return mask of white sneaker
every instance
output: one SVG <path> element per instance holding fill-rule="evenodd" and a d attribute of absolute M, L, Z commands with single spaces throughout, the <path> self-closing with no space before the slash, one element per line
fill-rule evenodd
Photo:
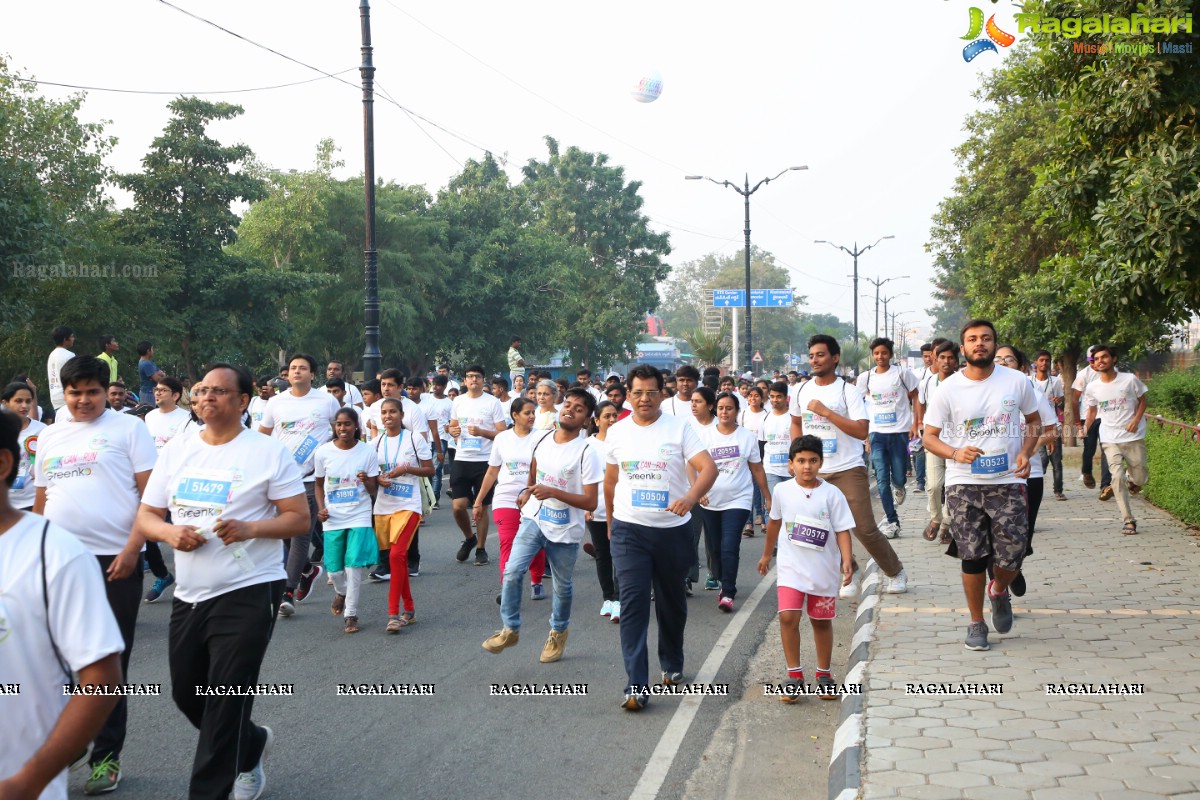
<path fill-rule="evenodd" d="M 899 594 L 907 592 L 907 575 L 903 568 L 894 576 L 886 578 L 884 588 L 884 592 L 890 594 Z"/>
<path fill-rule="evenodd" d="M 849 584 L 840 587 L 838 596 L 842 599 L 853 599 L 858 596 L 859 588 L 858 584 L 860 572 L 856 569 L 852 576 Z"/>
<path fill-rule="evenodd" d="M 264 768 L 264 764 L 273 740 L 273 732 L 270 727 L 262 726 L 266 733 L 266 740 L 263 751 L 259 761 L 251 771 L 240 773 L 235 781 L 233 793 L 233 800 L 257 800 L 262 794 L 265 788 L 266 781 Z"/>
<path fill-rule="evenodd" d="M 898 507 L 904 504 L 906 497 L 906 491 L 905 487 L 894 487 L 893 490 L 894 505 Z"/>
<path fill-rule="evenodd" d="M 611 601 L 611 609 L 610 620 L 614 623 L 619 623 L 621 614 L 619 601 Z"/>
<path fill-rule="evenodd" d="M 880 526 L 880 531 L 887 539 L 894 539 L 898 537 L 901 529 L 899 523 L 886 522 Z"/>
<path fill-rule="evenodd" d="M 602 607 L 600 613 L 601 617 L 607 617 L 611 615 L 613 601 L 606 600 L 602 602 Z"/>

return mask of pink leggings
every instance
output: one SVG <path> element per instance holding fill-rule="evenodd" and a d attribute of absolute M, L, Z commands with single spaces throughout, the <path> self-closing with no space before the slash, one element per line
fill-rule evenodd
<path fill-rule="evenodd" d="M 500 543 L 500 559 L 499 564 L 501 580 L 511 551 L 512 545 L 521 522 L 521 517 L 519 509 L 493 509 L 493 519 L 498 531 Z M 531 563 L 529 569 L 532 584 L 541 584 L 545 571 L 545 550 L 540 550 Z"/>

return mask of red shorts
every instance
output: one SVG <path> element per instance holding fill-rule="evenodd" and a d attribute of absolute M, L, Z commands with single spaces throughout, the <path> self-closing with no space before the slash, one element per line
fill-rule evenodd
<path fill-rule="evenodd" d="M 826 620 L 833 619 L 836 614 L 836 597 L 824 597 L 805 593 L 790 587 L 778 586 L 777 590 L 779 611 L 807 611 L 810 619 L 819 620 Z"/>

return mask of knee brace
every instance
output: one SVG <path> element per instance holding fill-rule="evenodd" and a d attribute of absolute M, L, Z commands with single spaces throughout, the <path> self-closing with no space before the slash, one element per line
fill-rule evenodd
<path fill-rule="evenodd" d="M 984 574 L 991 559 L 987 557 L 983 558 L 968 560 L 966 559 L 962 560 L 962 573 L 971 575 L 976 574 Z"/>

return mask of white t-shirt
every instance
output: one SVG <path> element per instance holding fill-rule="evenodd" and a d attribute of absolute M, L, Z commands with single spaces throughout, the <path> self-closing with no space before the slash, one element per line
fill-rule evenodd
<path fill-rule="evenodd" d="M 791 415 L 787 412 L 777 414 L 772 410 L 764 420 L 758 439 L 766 444 L 763 455 L 764 469 L 769 474 L 786 477 L 790 477 L 788 456 L 791 440 Z"/>
<path fill-rule="evenodd" d="M 21 430 L 18 436 L 19 459 L 17 475 L 13 485 L 9 489 L 9 500 L 16 509 L 32 508 L 36 497 L 36 489 L 34 479 L 34 467 L 37 457 L 39 434 L 48 427 L 39 421 L 30 419 L 28 426 Z"/>
<path fill-rule="evenodd" d="M 1111 382 L 1096 379 L 1087 385 L 1083 399 L 1085 407 L 1095 407 L 1100 420 L 1099 438 L 1101 443 L 1122 443 L 1140 440 L 1145 438 L 1146 421 L 1144 414 L 1135 433 L 1131 433 L 1124 429 L 1134 417 L 1140 399 L 1147 391 L 1146 385 L 1132 373 L 1118 373 Z"/>
<path fill-rule="evenodd" d="M 35 485 L 46 489 L 45 516 L 76 535 L 94 556 L 111 556 L 121 552 L 128 540 L 140 500 L 134 475 L 154 469 L 157 452 L 147 428 L 138 418 L 106 409 L 96 420 L 89 422 L 71 421 L 50 426 L 39 436 L 35 472 Z"/>
<path fill-rule="evenodd" d="M 973 445 L 984 452 L 971 464 L 946 461 L 946 486 L 965 484 L 993 485 L 1025 482 L 1012 473 L 1023 444 L 1023 416 L 1035 412 L 1038 407 L 1038 394 L 1026 377 L 1018 371 L 996 366 L 989 377 L 981 381 L 969 380 L 963 372 L 959 372 L 942 381 L 925 414 L 925 426 L 940 429 L 940 439 L 955 449 Z"/>
<path fill-rule="evenodd" d="M 348 405 L 357 406 L 362 406 L 364 402 L 361 392 L 353 383 L 345 382 L 345 400 Z M 323 386 L 320 390 L 332 396 L 327 386 Z"/>
<path fill-rule="evenodd" d="M 1056 398 L 1060 398 L 1064 397 L 1064 391 L 1061 378 L 1057 376 L 1049 375 L 1045 381 L 1039 380 L 1035 374 L 1029 376 L 1029 380 L 1041 393 L 1052 401 Z"/>
<path fill-rule="evenodd" d="M 516 498 L 528 484 L 528 476 L 530 464 L 530 453 L 534 443 L 540 438 L 533 432 L 522 437 L 517 435 L 516 430 L 508 429 L 497 435 L 493 441 L 488 463 L 492 467 L 499 467 L 496 480 L 492 505 L 493 509 L 517 509 Z"/>
<path fill-rule="evenodd" d="M 849 531 L 855 524 L 845 495 L 832 484 L 820 479 L 816 489 L 804 489 L 794 479 L 779 483 L 773 489 L 769 519 L 781 521 L 777 552 L 777 584 L 808 594 L 826 598 L 835 598 L 841 585 L 841 552 L 835 535 L 841 531 Z"/>
<path fill-rule="evenodd" d="M 718 468 L 718 477 L 707 495 L 709 502 L 704 508 L 721 511 L 731 509 L 751 509 L 753 497 L 753 478 L 749 467 L 749 463 L 761 463 L 757 437 L 754 432 L 739 426 L 730 434 L 722 434 L 714 424 L 703 429 L 700 434 L 701 441 L 709 452 Z"/>
<path fill-rule="evenodd" d="M 269 400 L 264 399 L 257 395 L 250 398 L 247 410 L 255 430 L 261 425 L 262 414 Z"/>
<path fill-rule="evenodd" d="M 166 413 L 157 408 L 147 413 L 145 419 L 146 426 L 153 439 L 156 449 L 160 450 L 170 441 L 184 431 L 191 419 L 191 413 L 177 406 L 173 411 Z"/>
<path fill-rule="evenodd" d="M 287 578 L 281 560 L 280 539 L 251 539 L 228 546 L 210 531 L 219 518 L 251 522 L 272 519 L 278 515 L 272 502 L 305 494 L 300 469 L 286 445 L 280 440 L 246 429 L 224 445 L 208 445 L 200 434 L 176 438 L 163 447 L 146 489 L 144 501 L 148 506 L 167 509 L 175 525 L 193 525 L 209 541 L 193 551 L 175 551 L 176 600 L 196 604 L 240 588 Z"/>
<path fill-rule="evenodd" d="M 762 408 L 757 412 L 750 411 L 749 405 L 744 403 L 738 414 L 738 424 L 754 433 L 757 440 L 761 430 L 763 422 L 770 413 L 766 408 Z"/>
<path fill-rule="evenodd" d="M 1099 379 L 1100 373 L 1089 364 L 1078 372 L 1072 386 L 1073 390 L 1082 393 L 1090 383 Z"/>
<path fill-rule="evenodd" d="M 333 423 L 340 407 L 335 399 L 329 394 L 311 388 L 304 396 L 296 396 L 289 390 L 272 398 L 265 408 L 260 423 L 262 427 L 272 429 L 271 437 L 280 441 L 287 447 L 300 470 L 305 482 L 313 482 L 313 457 L 317 448 L 333 438 Z"/>
<path fill-rule="evenodd" d="M 604 468 L 595 450 L 588 445 L 587 439 L 575 436 L 562 445 L 555 441 L 555 431 L 542 435 L 531 450 L 531 461 L 536 463 L 536 482 L 572 494 L 583 494 L 585 486 L 601 484 L 604 476 Z M 540 500 L 531 497 L 522 509 L 522 517 L 536 520 L 543 535 L 550 541 L 560 543 L 579 544 L 586 534 L 585 511 L 557 500 Z"/>
<path fill-rule="evenodd" d="M 802 385 L 798 380 L 795 384 L 789 383 L 787 389 L 787 393 L 789 402 L 793 401 L 795 397 L 801 389 Z"/>
<path fill-rule="evenodd" d="M 401 465 L 411 468 L 421 467 L 420 460 L 432 461 L 432 450 L 426 439 L 401 429 L 400 435 L 393 437 L 382 432 L 372 445 L 377 459 L 378 468 L 380 476 Z M 391 486 L 379 486 L 376 496 L 374 514 L 378 516 L 384 516 L 403 511 L 410 511 L 420 515 L 422 510 L 422 492 L 419 475 L 406 474 L 391 479 Z"/>
<path fill-rule="evenodd" d="M 1057 413 L 1046 396 L 1038 391 L 1038 410 L 1041 424 L 1043 428 L 1042 435 L 1058 427 Z M 1044 478 L 1044 467 L 1040 454 L 1036 453 L 1030 460 L 1031 467 L 1029 479 Z"/>
<path fill-rule="evenodd" d="M 444 445 L 451 439 L 445 428 L 449 421 L 453 402 L 447 397 L 437 398 L 429 393 L 423 393 L 420 400 L 419 405 L 427 420 L 432 420 L 436 422 L 439 436 Z"/>
<path fill-rule="evenodd" d="M 372 447 L 360 441 L 351 450 L 342 450 L 332 441 L 318 447 L 314 457 L 314 478 L 324 479 L 323 485 L 325 505 L 330 517 L 323 524 L 325 530 L 341 530 L 373 526 L 372 500 L 366 487 L 357 475 L 363 471 L 369 478 L 379 475 L 379 464 Z"/>
<path fill-rule="evenodd" d="M 601 441 L 594 435 L 587 439 L 588 444 L 593 448 L 602 465 L 607 463 L 608 444 L 607 440 Z M 603 522 L 607 521 L 607 508 L 602 484 L 598 491 L 597 506 L 593 513 L 593 521 L 599 522 Z"/>
<path fill-rule="evenodd" d="M 868 409 L 869 429 L 870 433 L 907 433 L 912 429 L 913 417 L 909 393 L 917 388 L 919 382 L 910 370 L 898 364 L 892 364 L 887 372 L 881 374 L 872 369 L 858 376 L 856 384 L 865 397 Z"/>
<path fill-rule="evenodd" d="M 51 404 L 55 410 L 65 406 L 64 388 L 61 379 L 61 370 L 65 363 L 76 355 L 63 347 L 55 347 L 48 356 L 47 364 L 48 390 Z"/>
<path fill-rule="evenodd" d="M 649 527 L 674 528 L 691 521 L 691 513 L 680 517 L 667 510 L 672 501 L 683 498 L 689 491 L 687 462 L 705 450 L 693 425 L 663 413 L 650 425 L 639 425 L 632 416 L 610 426 L 606 439 L 608 447 L 606 463 L 618 466 L 618 476 L 611 513 L 613 519 Z"/>
<path fill-rule="evenodd" d="M 415 403 L 407 397 L 402 396 L 394 398 L 400 400 L 402 411 L 401 427 L 429 441 L 431 435 L 427 417 L 419 404 Z M 365 408 L 363 426 L 369 442 L 373 442 L 385 431 L 380 415 L 385 397 Z M 367 424 L 368 420 L 374 424 L 376 432 L 372 435 Z"/>
<path fill-rule="evenodd" d="M 468 395 L 461 395 L 454 400 L 450 418 L 457 420 L 462 428 L 455 459 L 467 462 L 488 462 L 493 441 L 483 436 L 469 436 L 466 429 L 469 424 L 485 430 L 497 430 L 500 424 L 504 423 L 504 413 L 500 403 L 494 396 L 485 393 L 474 399 Z"/>
<path fill-rule="evenodd" d="M 660 409 L 663 414 L 677 417 L 683 419 L 693 417 L 690 398 L 685 400 L 677 395 L 666 399 L 660 404 Z"/>
<path fill-rule="evenodd" d="M 0 779 L 13 775 L 42 747 L 70 698 L 63 695 L 63 684 L 74 680 L 64 674 L 50 644 L 51 635 L 69 669 L 77 671 L 124 649 L 123 639 L 106 596 L 103 576 L 95 559 L 72 534 L 52 523 L 46 533 L 45 566 L 41 558 L 44 518 L 27 512 L 0 539 L 0 681 L 20 685 L 20 694 L 0 697 L 0 710 L 4 720 L 0 743 Z M 68 772 L 64 768 L 39 796 L 43 800 L 65 800 L 68 796 Z M 43 569 L 47 583 L 43 593 Z"/>
<path fill-rule="evenodd" d="M 866 405 L 862 394 L 842 379 L 836 377 L 831 384 L 820 386 L 815 379 L 807 381 L 790 408 L 791 416 L 800 418 L 804 435 L 815 435 L 822 440 L 824 456 L 819 474 L 829 475 L 864 466 L 863 441 L 847 434 L 826 418 L 809 411 L 806 406 L 813 400 L 819 400 L 831 411 L 854 421 L 867 420 Z"/>

